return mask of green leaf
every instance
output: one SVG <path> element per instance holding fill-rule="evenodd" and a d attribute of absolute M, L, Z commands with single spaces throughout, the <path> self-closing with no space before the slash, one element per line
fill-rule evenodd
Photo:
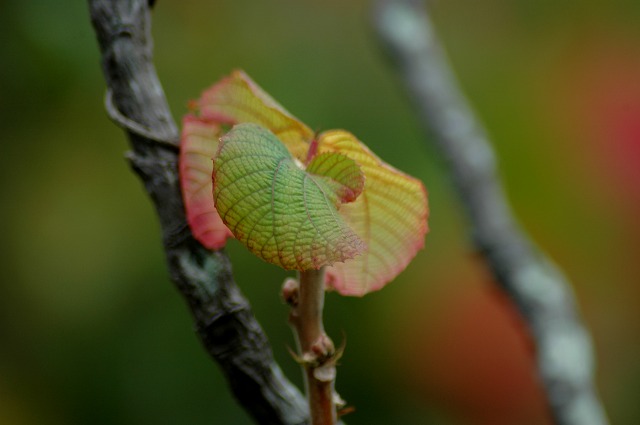
<path fill-rule="evenodd" d="M 354 161 L 338 153 L 318 159 L 311 168 L 317 175 L 303 170 L 280 140 L 271 132 L 256 124 L 241 124 L 236 126 L 221 139 L 218 153 L 214 159 L 213 182 L 213 195 L 216 208 L 221 218 L 237 239 L 252 252 L 266 261 L 288 269 L 304 270 L 315 269 L 355 257 L 366 248 L 364 243 L 345 222 L 335 207 L 350 198 L 344 194 L 357 188 L 359 178 L 363 186 L 363 177 Z"/>

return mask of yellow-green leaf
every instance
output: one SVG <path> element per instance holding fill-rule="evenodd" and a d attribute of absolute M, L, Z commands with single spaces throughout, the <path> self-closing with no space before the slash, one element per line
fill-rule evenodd
<path fill-rule="evenodd" d="M 367 293 L 381 288 L 400 273 L 423 246 L 425 234 L 428 230 L 427 224 L 428 208 L 425 188 L 419 180 L 405 174 L 382 161 L 350 133 L 340 130 L 333 130 L 322 133 L 318 139 L 318 152 L 338 152 L 354 160 L 361 168 L 366 178 L 365 186 L 361 195 L 352 203 L 343 205 L 339 212 L 348 224 L 365 242 L 367 249 L 359 256 L 344 263 L 334 265 L 328 270 L 329 280 L 328 285 L 344 295 L 352 295 L 361 296 Z"/>

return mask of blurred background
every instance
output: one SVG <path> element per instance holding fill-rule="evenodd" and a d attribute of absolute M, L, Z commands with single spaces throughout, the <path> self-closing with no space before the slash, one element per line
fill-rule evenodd
<path fill-rule="evenodd" d="M 139 182 L 123 158 L 128 145 L 122 131 L 110 122 L 103 109 L 104 81 L 85 1 L 0 1 L 0 234 L 2 238 L 0 300 L 0 424 L 187 424 L 246 425 L 252 422 L 231 397 L 218 368 L 201 349 L 185 305 L 169 281 L 163 261 L 157 219 Z M 336 383 L 340 394 L 358 410 L 348 417 L 349 424 L 549 424 L 534 372 L 531 346 L 515 312 L 494 288 L 491 277 L 469 244 L 467 223 L 437 153 L 425 143 L 413 113 L 373 36 L 368 1 L 191 1 L 159 1 L 154 12 L 155 62 L 176 119 L 186 112 L 187 102 L 233 68 L 242 68 L 295 115 L 315 129 L 348 128 L 388 162 L 423 180 L 430 191 L 431 229 L 425 249 L 393 284 L 361 299 L 327 296 L 326 311 L 329 333 L 338 341 L 343 331 L 349 340 Z M 592 332 L 598 358 L 597 382 L 613 424 L 640 424 L 640 16 L 640 2 L 633 0 L 530 1 L 526 0 L 431 1 L 433 18 L 463 87 L 495 143 L 506 188 L 518 218 L 539 245 L 565 270 L 573 283 L 585 319 Z M 301 383 L 299 369 L 286 350 L 294 344 L 286 321 L 288 310 L 279 300 L 279 287 L 286 273 L 255 258 L 233 242 L 228 247 L 238 280 L 271 340 L 276 357 L 291 380 Z"/>

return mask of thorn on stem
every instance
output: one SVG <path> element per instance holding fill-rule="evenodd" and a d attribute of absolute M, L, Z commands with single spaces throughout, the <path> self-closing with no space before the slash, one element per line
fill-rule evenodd
<path fill-rule="evenodd" d="M 297 364 L 304 365 L 305 362 L 303 358 L 296 353 L 291 347 L 287 345 L 287 347 L 286 347 L 289 353 Z"/>
<path fill-rule="evenodd" d="M 316 339 L 311 346 L 311 350 L 314 355 L 319 359 L 321 363 L 325 363 L 321 360 L 331 358 L 335 353 L 335 347 L 332 341 L 325 332 Z"/>
<path fill-rule="evenodd" d="M 338 410 L 337 415 L 339 417 L 355 412 L 356 408 L 353 406 L 349 406 Z"/>
<path fill-rule="evenodd" d="M 346 407 L 346 402 L 334 389 L 333 397 L 333 401 L 334 403 L 338 409 L 342 409 Z"/>

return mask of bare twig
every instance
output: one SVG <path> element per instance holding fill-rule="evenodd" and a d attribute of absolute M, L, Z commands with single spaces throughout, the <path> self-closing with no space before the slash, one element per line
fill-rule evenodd
<path fill-rule="evenodd" d="M 178 183 L 177 160 L 179 134 L 169 110 L 152 62 L 152 46 L 148 0 L 89 0 L 90 12 L 102 53 L 102 64 L 108 88 L 107 104 L 111 116 L 127 130 L 133 150 L 129 155 L 133 167 L 141 178 L 157 209 L 163 233 L 163 243 L 171 278 L 189 305 L 202 343 L 211 356 L 219 363 L 236 397 L 253 418 L 260 424 L 287 425 L 308 424 L 308 412 L 303 396 L 284 376 L 275 362 L 267 339 L 232 277 L 230 261 L 224 252 L 210 252 L 193 239 L 185 220 L 184 209 Z"/>
<path fill-rule="evenodd" d="M 295 332 L 300 355 L 296 357 L 305 372 L 305 383 L 311 419 L 311 425 L 334 425 L 337 420 L 336 404 L 334 394 L 334 385 L 336 374 L 336 362 L 341 353 L 336 353 L 335 346 L 324 330 L 323 321 L 323 313 L 325 290 L 325 271 L 323 267 L 319 270 L 312 270 L 300 272 L 298 281 L 291 279 L 287 279 L 283 287 L 283 298 L 291 307 L 290 322 Z"/>
<path fill-rule="evenodd" d="M 536 343 L 539 372 L 555 422 L 560 425 L 602 425 L 608 422 L 592 381 L 594 365 L 590 336 L 580 319 L 571 288 L 561 271 L 533 245 L 515 221 L 496 173 L 495 157 L 484 130 L 459 90 L 428 16 L 422 0 L 381 0 L 375 14 L 377 31 L 400 74 L 419 115 L 420 123 L 436 137 L 432 138 L 445 158 L 472 225 L 475 242 L 492 269 L 497 281 L 517 306 L 528 325 Z"/>

